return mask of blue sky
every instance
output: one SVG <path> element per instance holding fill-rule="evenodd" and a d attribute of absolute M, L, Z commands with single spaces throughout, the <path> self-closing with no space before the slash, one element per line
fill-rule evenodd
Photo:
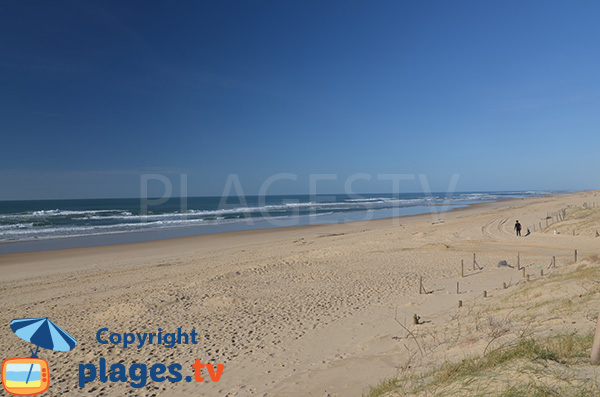
<path fill-rule="evenodd" d="M 180 173 L 187 174 L 189 195 L 219 195 L 230 173 L 237 173 L 246 194 L 257 193 L 263 181 L 275 173 L 298 173 L 298 180 L 274 183 L 272 193 L 308 193 L 310 173 L 338 174 L 337 180 L 319 183 L 319 193 L 343 192 L 344 180 L 353 173 L 370 173 L 372 180 L 355 183 L 355 190 L 366 193 L 391 191 L 389 182 L 377 180 L 377 174 L 400 173 L 426 174 L 433 190 L 445 191 L 452 174 L 460 174 L 457 190 L 573 190 L 598 188 L 598 147 L 600 143 L 600 27 L 598 2 L 518 1 L 228 1 L 210 2 L 74 1 L 4 1 L 0 17 L 0 120 L 2 155 L 0 159 L 0 199 L 28 199 L 139 196 L 141 174 L 160 173 L 173 180 L 176 192 Z M 401 184 L 402 191 L 422 191 L 418 179 Z"/>

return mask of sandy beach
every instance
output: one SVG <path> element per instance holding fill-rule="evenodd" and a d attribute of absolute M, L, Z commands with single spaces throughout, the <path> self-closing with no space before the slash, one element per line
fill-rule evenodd
<path fill-rule="evenodd" d="M 572 263 L 575 248 L 580 259 L 600 254 L 595 223 L 568 217 L 560 222 L 560 211 L 594 207 L 600 203 L 599 192 L 590 191 L 523 199 L 511 199 L 455 210 L 441 216 L 429 214 L 381 220 L 227 233 L 132 244 L 42 252 L 0 255 L 0 298 L 2 302 L 0 348 L 4 357 L 28 357 L 29 345 L 11 332 L 8 325 L 13 318 L 48 317 L 77 338 L 78 344 L 72 352 L 40 351 L 40 356 L 49 362 L 52 383 L 46 395 L 81 394 L 112 396 L 134 395 L 321 396 L 360 396 L 381 379 L 395 375 L 408 358 L 409 350 L 394 338 L 403 332 L 395 318 L 409 328 L 416 313 L 428 328 L 443 327 L 461 299 L 466 306 L 479 304 L 484 290 L 490 292 L 489 300 L 498 299 L 503 282 L 512 286 L 524 280 L 517 266 L 524 266 L 532 278 L 537 278 L 555 256 L 558 269 Z M 208 378 L 203 382 L 152 382 L 137 390 L 127 383 L 94 381 L 78 388 L 78 364 L 97 364 L 102 356 L 109 363 L 181 364 L 183 377 L 192 373 L 193 360 L 201 359 L 203 363 L 225 364 L 219 383 Z M 104 327 L 115 333 L 194 331 L 198 332 L 198 344 L 180 344 L 170 348 L 157 344 L 124 348 L 116 344 L 99 344 L 95 333 Z M 440 363 L 450 355 L 456 358 L 482 346 L 477 344 L 431 357 L 431 364 Z M 512 227 L 517 219 L 524 225 L 523 237 L 516 237 Z M 502 259 L 515 268 L 496 266 Z M 419 294 L 420 277 L 427 293 Z M 461 277 L 461 260 L 464 264 L 467 277 Z M 473 254 L 482 270 L 473 267 Z"/>

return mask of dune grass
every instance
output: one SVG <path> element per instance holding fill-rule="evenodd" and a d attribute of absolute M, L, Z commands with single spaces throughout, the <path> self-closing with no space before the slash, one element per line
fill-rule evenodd
<path fill-rule="evenodd" d="M 419 375 L 407 375 L 385 380 L 371 389 L 367 396 L 372 397 L 404 395 L 454 395 L 540 396 L 560 396 L 571 395 L 575 396 L 600 395 L 600 386 L 597 382 L 585 383 L 564 382 L 556 368 L 540 373 L 540 369 L 548 369 L 550 362 L 564 366 L 575 365 L 589 359 L 589 353 L 594 335 L 561 334 L 540 339 L 530 337 L 519 340 L 513 345 L 493 350 L 484 356 L 472 356 L 455 363 L 447 362 L 435 370 Z M 521 376 L 528 372 L 537 372 L 537 376 Z"/>
<path fill-rule="evenodd" d="M 523 284 L 507 295 L 501 297 L 495 302 L 480 306 L 461 319 L 463 337 L 472 340 L 493 340 L 480 355 L 469 355 L 458 361 L 446 361 L 434 368 L 430 366 L 413 366 L 410 371 L 403 370 L 397 377 L 384 380 L 367 393 L 367 397 L 425 396 L 600 396 L 599 368 L 590 364 L 589 359 L 593 338 L 592 329 L 600 302 L 600 270 L 597 257 L 587 257 L 582 264 L 572 265 L 575 270 L 551 275 L 534 283 Z M 499 314 L 504 316 L 503 322 L 486 324 L 483 319 Z M 560 324 L 575 324 L 575 322 L 587 324 L 577 332 L 570 326 L 561 328 Z M 538 293 L 542 291 L 554 291 L 551 298 Z M 444 344 L 443 350 L 452 348 L 455 342 Z M 557 328 L 552 332 L 553 325 L 540 325 L 553 323 Z M 471 326 L 470 330 L 464 328 L 467 324 Z"/>

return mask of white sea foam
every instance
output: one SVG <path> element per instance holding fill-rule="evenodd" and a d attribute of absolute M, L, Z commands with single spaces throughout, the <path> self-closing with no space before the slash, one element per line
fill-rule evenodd
<path fill-rule="evenodd" d="M 145 214 L 136 213 L 133 206 L 117 209 L 92 209 L 86 210 L 48 209 L 25 212 L 0 214 L 0 240 L 19 240 L 117 233 L 203 225 L 219 225 L 250 220 L 256 222 L 272 219 L 288 219 L 298 216 L 325 216 L 355 212 L 369 212 L 408 207 L 421 208 L 417 211 L 427 211 L 428 206 L 436 204 L 459 204 L 467 202 L 489 201 L 510 197 L 521 197 L 525 195 L 549 193 L 545 192 L 462 192 L 453 194 L 433 193 L 429 195 L 401 197 L 340 197 L 336 200 L 325 201 L 324 199 L 299 202 L 293 197 L 289 197 L 290 202 L 276 203 L 255 202 L 249 206 L 233 205 L 222 206 L 218 208 L 180 210 L 155 207 L 156 214 L 151 211 Z"/>
<path fill-rule="evenodd" d="M 87 226 L 78 226 L 60 227 L 52 226 L 24 229 L 16 229 L 0 232 L 0 240 L 20 240 L 47 239 L 59 237 L 68 237 L 87 236 L 111 234 L 140 231 L 150 231 L 171 228 L 199 226 L 197 225 L 216 226 L 229 223 L 252 221 L 262 221 L 279 220 L 289 218 L 289 216 L 272 216 L 270 217 L 252 219 L 248 218 L 234 219 L 217 218 L 213 221 L 209 221 L 201 219 L 166 221 L 160 221 L 144 223 L 125 223 L 109 225 Z M 320 216 L 333 214 L 333 212 L 318 214 L 313 214 L 310 216 Z"/>
<path fill-rule="evenodd" d="M 89 210 L 81 211 L 65 210 L 55 209 L 53 210 L 41 210 L 29 212 L 21 213 L 0 214 L 0 219 L 20 219 L 43 218 L 68 217 L 77 216 L 75 215 L 88 216 L 104 213 L 109 214 L 113 213 L 132 214 L 128 211 L 118 210 Z"/>

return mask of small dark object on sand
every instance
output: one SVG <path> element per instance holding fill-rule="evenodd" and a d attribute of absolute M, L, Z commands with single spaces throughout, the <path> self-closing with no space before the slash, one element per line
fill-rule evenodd
<path fill-rule="evenodd" d="M 501 260 L 503 261 L 498 262 L 497 267 L 506 267 L 513 268 L 513 266 L 509 265 L 505 260 Z"/>

